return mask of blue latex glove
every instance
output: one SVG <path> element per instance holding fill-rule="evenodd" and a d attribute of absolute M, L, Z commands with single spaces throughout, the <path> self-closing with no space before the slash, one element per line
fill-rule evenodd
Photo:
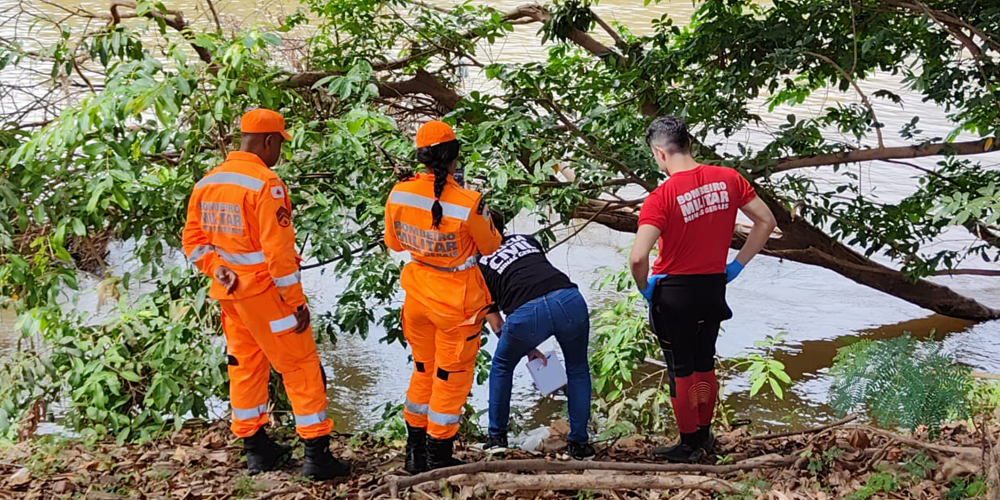
<path fill-rule="evenodd" d="M 733 281 L 740 273 L 744 269 L 744 265 L 735 259 L 727 265 L 725 269 L 725 273 L 727 277 L 727 283 Z"/>
<path fill-rule="evenodd" d="M 647 302 L 651 303 L 656 283 L 661 279 L 667 276 L 666 274 L 659 274 L 650 276 L 647 280 L 647 287 L 640 292 Z"/>

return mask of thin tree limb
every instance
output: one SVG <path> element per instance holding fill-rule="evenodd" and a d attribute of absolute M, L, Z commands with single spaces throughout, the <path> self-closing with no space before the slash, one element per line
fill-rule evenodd
<path fill-rule="evenodd" d="M 868 110 L 874 123 L 874 127 L 876 132 L 878 145 L 880 150 L 885 149 L 883 137 L 881 130 L 882 126 L 877 117 L 873 107 L 867 96 L 862 90 L 853 77 L 837 64 L 833 59 L 821 54 L 809 51 L 803 51 L 803 54 L 819 59 L 831 65 L 840 73 L 842 77 L 848 80 L 860 97 L 863 103 Z"/>
<path fill-rule="evenodd" d="M 837 421 L 827 424 L 796 431 L 788 431 L 784 432 L 763 434 L 751 437 L 751 439 L 756 441 L 790 437 L 795 436 L 820 432 L 832 428 L 844 425 L 857 419 L 860 415 L 856 414 L 851 414 Z"/>
<path fill-rule="evenodd" d="M 624 49 L 628 46 L 624 40 L 615 29 L 614 29 L 607 23 L 595 12 L 591 8 L 594 21 L 614 40 L 615 45 L 621 49 Z"/>
<path fill-rule="evenodd" d="M 213 0 L 206 0 L 208 6 L 213 18 L 215 24 L 217 29 L 217 33 L 221 35 L 223 31 L 222 25 L 217 11 L 214 4 Z"/>

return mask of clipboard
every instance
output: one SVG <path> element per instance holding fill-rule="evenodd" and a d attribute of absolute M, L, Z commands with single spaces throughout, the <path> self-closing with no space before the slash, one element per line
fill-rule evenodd
<path fill-rule="evenodd" d="M 568 381 L 566 371 L 564 367 L 554 351 L 551 350 L 544 353 L 546 358 L 547 364 L 543 365 L 540 359 L 529 360 L 527 364 L 527 368 L 538 390 L 546 397 L 566 385 Z"/>

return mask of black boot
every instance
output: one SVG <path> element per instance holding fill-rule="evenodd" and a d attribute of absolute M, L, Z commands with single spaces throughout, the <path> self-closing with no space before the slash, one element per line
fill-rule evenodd
<path fill-rule="evenodd" d="M 488 436 L 486 441 L 482 447 L 483 450 L 498 449 L 503 449 L 508 448 L 508 439 L 506 434 L 498 436 Z"/>
<path fill-rule="evenodd" d="M 674 445 L 654 448 L 653 453 L 654 458 L 661 459 L 674 463 L 694 463 L 700 461 L 705 455 L 705 451 L 702 449 L 698 431 L 694 433 L 686 434 L 682 433 L 680 442 Z"/>
<path fill-rule="evenodd" d="M 249 474 L 253 475 L 274 470 L 279 462 L 288 456 L 290 449 L 289 445 L 279 444 L 272 441 L 267 434 L 265 429 L 262 425 L 253 436 L 244 438 L 244 448 L 247 460 L 247 466 Z"/>
<path fill-rule="evenodd" d="M 453 457 L 453 447 L 454 437 L 440 440 L 433 438 L 428 435 L 426 440 L 427 452 L 427 469 L 430 470 L 447 467 L 461 465 L 466 463 Z"/>
<path fill-rule="evenodd" d="M 711 426 L 699 426 L 697 432 L 699 440 L 702 449 L 706 455 L 710 455 L 713 453 L 716 440 L 711 431 Z"/>
<path fill-rule="evenodd" d="M 404 469 L 411 474 L 418 474 L 427 470 L 426 429 L 414 427 L 407 425 L 406 459 Z"/>
<path fill-rule="evenodd" d="M 330 436 L 322 436 L 317 438 L 304 440 L 305 452 L 301 475 L 316 480 L 326 480 L 350 475 L 351 467 L 349 463 L 334 458 L 329 450 Z"/>

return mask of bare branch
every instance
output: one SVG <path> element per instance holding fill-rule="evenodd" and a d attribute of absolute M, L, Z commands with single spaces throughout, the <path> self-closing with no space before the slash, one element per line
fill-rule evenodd
<path fill-rule="evenodd" d="M 206 0 L 208 6 L 213 18 L 215 24 L 217 29 L 217 33 L 221 35 L 223 31 L 222 25 L 217 11 L 215 6 L 213 0 Z"/>
<path fill-rule="evenodd" d="M 863 103 L 868 110 L 871 117 L 874 123 L 879 149 L 885 148 L 881 129 L 882 125 L 877 118 L 874 109 L 867 96 L 862 90 L 853 77 L 849 74 L 834 61 L 830 58 L 824 55 L 809 51 L 803 51 L 803 54 L 819 59 L 831 65 L 840 73 L 842 77 L 848 80 L 860 97 Z"/>

